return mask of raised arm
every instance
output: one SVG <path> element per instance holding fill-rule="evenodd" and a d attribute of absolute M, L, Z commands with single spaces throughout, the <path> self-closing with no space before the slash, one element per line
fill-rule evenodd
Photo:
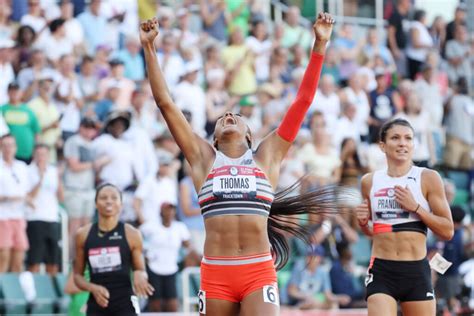
<path fill-rule="evenodd" d="M 316 37 L 309 62 L 302 81 L 295 99 L 289 108 L 278 128 L 267 136 L 261 143 L 257 151 L 256 157 L 263 168 L 277 165 L 278 170 L 280 164 L 296 136 L 304 120 L 307 111 L 313 101 L 320 75 L 323 63 L 326 45 L 330 38 L 334 20 L 328 13 L 319 13 L 317 20 L 313 26 L 313 29 Z M 274 171 L 269 170 L 271 174 Z"/>
<path fill-rule="evenodd" d="M 211 145 L 195 134 L 179 108 L 175 105 L 170 95 L 163 75 L 157 59 L 154 41 L 158 33 L 158 20 L 155 18 L 141 23 L 140 28 L 140 39 L 143 46 L 148 76 L 155 101 L 163 116 L 175 140 L 193 169 L 201 167 L 206 168 L 203 164 L 213 160 L 214 151 Z"/>

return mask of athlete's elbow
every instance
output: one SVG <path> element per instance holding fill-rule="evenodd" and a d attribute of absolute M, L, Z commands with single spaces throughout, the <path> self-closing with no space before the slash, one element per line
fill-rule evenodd
<path fill-rule="evenodd" d="M 438 234 L 438 237 L 444 241 L 448 241 L 452 239 L 454 235 L 454 228 L 452 222 L 451 224 Z"/>

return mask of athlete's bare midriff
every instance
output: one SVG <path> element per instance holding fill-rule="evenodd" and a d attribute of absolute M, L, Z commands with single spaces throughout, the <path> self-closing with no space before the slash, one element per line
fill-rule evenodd
<path fill-rule="evenodd" d="M 228 215 L 226 216 L 218 216 L 209 218 L 205 220 L 206 232 L 206 238 L 204 250 L 204 255 L 209 256 L 220 256 L 231 257 L 251 255 L 265 253 L 270 251 L 270 246 L 267 229 L 267 218 L 262 216 L 250 215 Z"/>
<path fill-rule="evenodd" d="M 383 233 L 375 235 L 373 237 L 372 256 L 380 259 L 404 261 L 412 261 L 421 260 L 426 257 L 426 236 L 423 234 L 415 232 L 397 232 L 395 233 L 391 232 L 389 233 Z"/>

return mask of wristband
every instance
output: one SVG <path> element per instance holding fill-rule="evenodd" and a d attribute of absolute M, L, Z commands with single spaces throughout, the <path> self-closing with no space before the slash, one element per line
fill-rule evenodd
<path fill-rule="evenodd" d="M 418 203 L 416 209 L 413 211 L 416 215 L 420 206 L 420 204 Z"/>

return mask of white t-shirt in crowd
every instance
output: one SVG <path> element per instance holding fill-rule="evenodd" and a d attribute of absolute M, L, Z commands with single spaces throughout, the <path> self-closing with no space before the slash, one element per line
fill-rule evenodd
<path fill-rule="evenodd" d="M 161 206 L 163 202 L 171 200 L 177 202 L 178 197 L 177 184 L 174 179 L 167 177 L 162 177 L 158 178 L 153 174 L 147 177 L 142 181 L 140 183 L 135 193 L 135 197 L 142 200 L 142 209 L 144 218 L 146 222 L 155 222 L 161 223 L 161 218 L 160 214 L 161 210 Z"/>
<path fill-rule="evenodd" d="M 8 103 L 9 100 L 8 95 L 8 86 L 10 83 L 14 81 L 15 77 L 14 71 L 12 65 L 9 63 L 0 64 L 0 79 L 1 77 L 0 84 L 0 106 L 4 105 L 4 104 Z"/>
<path fill-rule="evenodd" d="M 6 165 L 3 159 L 0 159 L 0 196 L 7 197 L 18 197 L 25 198 L 28 192 L 29 184 L 27 165 L 23 161 L 14 160 L 11 166 Z M 8 202 L 0 202 L 0 220 L 19 219 L 24 219 L 25 213 L 25 200 L 20 201 Z"/>
<path fill-rule="evenodd" d="M 121 190 L 132 184 L 134 179 L 135 154 L 132 147 L 129 142 L 122 139 L 117 139 L 109 134 L 104 134 L 93 140 L 93 147 L 96 159 L 101 157 L 106 156 L 112 159 L 110 162 L 103 167 L 99 174 L 99 178 L 103 181 L 108 182 L 117 186 Z"/>
<path fill-rule="evenodd" d="M 270 40 L 259 41 L 256 37 L 251 36 L 246 39 L 246 46 L 248 46 L 255 55 L 255 62 L 256 78 L 261 81 L 268 80 L 270 71 L 270 62 L 271 50 L 272 44 Z"/>
<path fill-rule="evenodd" d="M 71 100 L 68 104 L 58 101 L 56 103 L 60 112 L 63 116 L 61 120 L 60 125 L 62 131 L 70 132 L 74 133 L 77 132 L 80 124 L 80 111 L 75 102 Z M 72 85 L 73 92 L 73 96 L 78 99 L 82 98 L 82 94 L 77 80 L 72 81 L 71 79 L 61 76 L 60 80 L 58 84 L 58 94 L 63 97 L 68 96 Z"/>
<path fill-rule="evenodd" d="M 172 54 L 167 58 L 165 60 L 164 54 L 158 51 L 157 56 L 158 60 L 167 84 L 171 92 L 178 83 L 181 75 L 184 71 L 184 62 L 178 53 Z"/>
<path fill-rule="evenodd" d="M 355 93 L 353 89 L 349 87 L 347 87 L 343 90 L 347 97 L 349 102 L 353 103 L 356 107 L 356 113 L 355 120 L 359 127 L 359 133 L 363 136 L 368 135 L 368 123 L 367 121 L 369 117 L 370 113 L 370 106 L 368 98 L 366 93 L 362 90 L 357 93 Z"/>
<path fill-rule="evenodd" d="M 360 135 L 358 127 L 358 124 L 355 120 L 351 121 L 348 117 L 344 116 L 338 119 L 336 123 L 332 133 L 333 137 L 332 137 L 334 148 L 340 153 L 342 141 L 346 138 L 350 138 L 355 140 L 356 144 L 360 144 Z"/>
<path fill-rule="evenodd" d="M 326 123 L 326 130 L 331 131 L 334 129 L 336 122 L 340 114 L 340 100 L 338 95 L 334 92 L 328 95 L 323 94 L 320 90 L 317 90 L 314 100 L 310 107 L 309 112 L 313 112 L 318 111 L 323 113 Z"/>
<path fill-rule="evenodd" d="M 176 86 L 172 92 L 176 105 L 182 110 L 189 110 L 192 114 L 192 126 L 194 131 L 201 136 L 205 134 L 204 130 L 206 122 L 206 99 L 205 94 L 203 90 L 200 86 L 196 84 L 192 84 L 186 81 L 182 81 Z"/>
<path fill-rule="evenodd" d="M 59 184 L 58 180 L 59 176 L 57 168 L 54 166 L 50 165 L 46 168 L 39 191 L 35 198 L 33 199 L 34 209 L 29 206 L 26 209 L 26 219 L 29 221 L 34 221 L 59 222 L 59 211 L 57 193 Z M 29 190 L 30 191 L 36 186 L 40 179 L 39 169 L 35 163 L 33 163 L 28 166 Z"/>
<path fill-rule="evenodd" d="M 148 261 L 148 265 L 152 272 L 161 275 L 172 275 L 178 271 L 178 267 L 179 251 L 183 242 L 190 240 L 190 234 L 185 224 L 175 221 L 173 221 L 169 227 L 164 227 L 163 225 L 150 222 L 145 223 L 139 228 L 143 235 L 145 254 Z"/>
<path fill-rule="evenodd" d="M 135 154 L 135 175 L 140 182 L 143 179 L 148 175 L 152 174 L 156 174 L 158 167 L 158 162 L 155 155 L 154 150 L 153 144 L 145 130 L 138 126 L 133 125 L 123 134 L 122 138 L 129 143 L 132 147 Z"/>
<path fill-rule="evenodd" d="M 55 62 L 58 61 L 61 56 L 66 55 L 72 54 L 74 50 L 74 44 L 71 39 L 66 36 L 62 38 L 56 38 L 49 34 L 45 34 L 41 36 L 39 41 L 34 45 L 36 49 L 43 51 L 48 59 Z"/>
<path fill-rule="evenodd" d="M 29 14 L 22 16 L 22 17 L 20 21 L 20 25 L 27 25 L 33 28 L 37 36 L 38 36 L 39 32 L 42 31 L 45 27 L 47 22 L 45 18 L 43 17 L 38 17 Z"/>

